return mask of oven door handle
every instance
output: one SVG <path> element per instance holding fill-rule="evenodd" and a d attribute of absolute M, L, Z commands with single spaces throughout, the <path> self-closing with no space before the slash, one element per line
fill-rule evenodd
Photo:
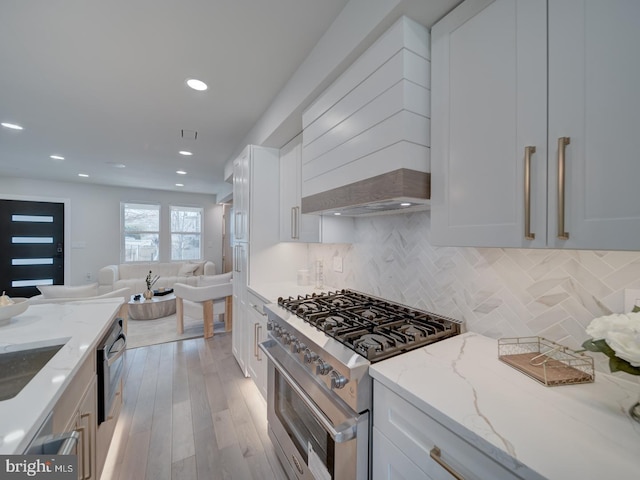
<path fill-rule="evenodd" d="M 109 349 L 107 359 L 107 365 L 110 367 L 123 355 L 126 350 L 126 337 L 124 333 L 120 333 Z M 113 350 L 113 346 L 121 339 L 123 340 L 121 348 L 112 354 Z"/>
<path fill-rule="evenodd" d="M 339 425 L 337 430 L 323 412 L 311 401 L 303 390 L 287 372 L 277 359 L 273 356 L 263 344 L 259 344 L 260 348 L 287 382 L 292 389 L 298 394 L 315 418 L 330 435 L 335 443 L 344 443 L 356 437 L 357 429 L 357 423 L 355 419 L 350 419 Z"/>

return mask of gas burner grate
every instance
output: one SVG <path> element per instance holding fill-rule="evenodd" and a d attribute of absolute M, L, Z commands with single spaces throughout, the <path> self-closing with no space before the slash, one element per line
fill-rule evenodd
<path fill-rule="evenodd" d="M 339 291 L 278 299 L 278 304 L 317 328 L 373 362 L 456 335 L 460 332 L 460 322 L 428 312 L 422 311 L 350 290 Z"/>

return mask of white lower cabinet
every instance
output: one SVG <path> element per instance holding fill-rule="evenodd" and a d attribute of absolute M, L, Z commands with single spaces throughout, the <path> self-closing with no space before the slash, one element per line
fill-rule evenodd
<path fill-rule="evenodd" d="M 509 480 L 522 478 L 488 456 L 466 440 L 456 434 L 379 382 L 374 381 L 374 398 L 373 479 L 378 480 L 395 478 L 449 480 L 456 477 L 453 472 L 461 478 L 483 480 Z"/>
<path fill-rule="evenodd" d="M 373 427 L 373 454 L 372 467 L 374 480 L 430 480 L 434 477 L 429 476 L 423 471 L 413 462 L 376 427 Z"/>
<path fill-rule="evenodd" d="M 259 343 L 265 340 L 267 335 L 267 317 L 264 311 L 265 301 L 251 293 L 248 293 L 247 322 L 247 330 L 246 335 L 251 339 L 248 354 L 248 367 L 249 373 L 265 400 L 267 395 L 267 360 L 263 353 L 259 347 Z"/>

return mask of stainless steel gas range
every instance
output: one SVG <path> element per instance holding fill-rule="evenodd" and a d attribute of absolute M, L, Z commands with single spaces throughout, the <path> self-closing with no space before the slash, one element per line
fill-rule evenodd
<path fill-rule="evenodd" d="M 269 336 L 260 346 L 269 359 L 268 380 L 268 411 L 269 433 L 283 465 L 291 479 L 368 479 L 370 475 L 370 456 L 372 397 L 372 382 L 368 372 L 370 364 L 460 333 L 460 321 L 415 309 L 351 290 L 342 290 L 294 298 L 278 299 L 278 303 L 266 305 Z"/>

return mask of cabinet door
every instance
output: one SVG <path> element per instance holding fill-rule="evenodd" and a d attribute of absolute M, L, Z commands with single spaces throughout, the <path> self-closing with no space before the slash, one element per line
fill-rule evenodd
<path fill-rule="evenodd" d="M 254 303 L 250 301 L 248 310 L 249 326 L 251 330 L 251 350 L 249 353 L 249 373 L 261 393 L 266 401 L 267 377 L 267 361 L 263 353 L 259 348 L 259 344 L 266 339 L 266 315 L 263 311 L 262 307 L 262 303 Z"/>
<path fill-rule="evenodd" d="M 640 125 L 640 63 L 637 58 L 640 45 L 640 2 L 624 0 L 565 0 L 549 2 L 549 245 L 556 247 L 600 249 L 640 249 L 640 163 L 638 152 L 638 129 Z M 569 239 L 558 239 L 558 141 L 559 137 L 569 137 L 570 142 L 565 148 L 565 229 Z"/>
<path fill-rule="evenodd" d="M 249 236 L 248 229 L 249 190 L 249 163 L 250 147 L 247 147 L 237 159 L 233 162 L 233 197 L 234 201 L 233 208 L 233 237 L 235 241 L 248 241 Z"/>
<path fill-rule="evenodd" d="M 79 433 L 79 438 L 77 450 L 78 464 L 78 479 L 83 480 L 96 479 L 96 439 L 97 417 L 97 394 L 96 377 L 94 376 L 79 406 L 76 419 L 76 429 Z"/>
<path fill-rule="evenodd" d="M 429 476 L 408 459 L 406 455 L 375 427 L 373 429 L 373 445 L 372 476 L 373 480 L 432 480 L 433 477 Z"/>
<path fill-rule="evenodd" d="M 301 193 L 302 179 L 301 175 L 302 163 L 302 134 L 299 134 L 281 149 L 280 154 L 280 241 L 320 242 L 320 217 L 316 215 L 301 214 Z"/>
<path fill-rule="evenodd" d="M 463 3 L 432 28 L 432 219 L 431 242 L 435 244 L 467 246 L 544 246 L 546 242 L 547 133 L 546 128 L 547 75 L 546 68 L 546 0 L 470 0 Z M 530 229 L 536 238 L 525 239 L 525 148 L 536 147 L 531 159 L 529 182 L 531 196 L 530 213 Z"/>
<path fill-rule="evenodd" d="M 244 375 L 248 377 L 247 362 L 247 336 L 249 332 L 247 330 L 247 310 L 246 306 L 247 294 L 248 245 L 243 243 L 234 245 L 234 271 L 233 294 L 233 318 L 232 341 L 232 352 L 234 356 L 239 364 Z"/>

